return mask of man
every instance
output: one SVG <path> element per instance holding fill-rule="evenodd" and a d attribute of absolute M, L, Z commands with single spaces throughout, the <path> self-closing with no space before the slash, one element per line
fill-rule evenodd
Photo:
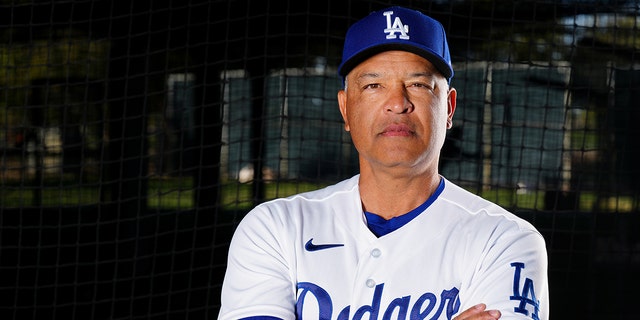
<path fill-rule="evenodd" d="M 347 33 L 339 74 L 344 78 L 344 89 L 338 93 L 338 102 L 345 124 L 359 153 L 360 175 L 321 190 L 276 200 L 257 206 L 240 223 L 231 243 L 227 272 L 223 286 L 220 319 L 548 319 L 547 259 L 544 239 L 530 224 L 503 209 L 460 188 L 438 174 L 439 154 L 456 107 L 456 90 L 448 86 L 453 74 L 447 41 L 442 25 L 419 12 L 399 7 L 392 7 L 371 14 L 352 26 Z"/>

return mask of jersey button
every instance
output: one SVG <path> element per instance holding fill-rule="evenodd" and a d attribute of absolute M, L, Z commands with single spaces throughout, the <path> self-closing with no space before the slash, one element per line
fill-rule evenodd
<path fill-rule="evenodd" d="M 374 280 L 372 279 L 367 279 L 366 282 L 366 286 L 370 288 L 376 287 L 375 286 L 376 284 Z"/>
<path fill-rule="evenodd" d="M 371 251 L 371 256 L 375 258 L 377 258 L 381 256 L 381 250 L 377 248 L 376 248 Z"/>

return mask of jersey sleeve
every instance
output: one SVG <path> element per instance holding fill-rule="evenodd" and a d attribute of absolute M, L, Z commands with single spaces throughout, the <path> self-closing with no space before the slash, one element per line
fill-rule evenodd
<path fill-rule="evenodd" d="M 261 317 L 281 319 L 295 319 L 295 286 L 285 247 L 287 240 L 281 235 L 286 234 L 282 223 L 271 217 L 268 210 L 263 207 L 258 207 L 250 212 L 241 222 L 234 233 L 230 246 L 226 273 L 222 288 L 222 304 L 218 319 L 238 319 L 256 317 Z"/>
<path fill-rule="evenodd" d="M 476 271 L 468 285 L 460 294 L 464 305 L 460 309 L 460 313 L 476 303 L 485 303 L 489 309 L 499 309 L 502 314 L 501 320 L 520 319 L 547 320 L 549 316 L 549 300 L 547 272 L 547 256 L 545 242 L 542 236 L 536 230 L 521 230 L 502 235 L 498 240 L 488 245 L 484 254 L 476 266 Z"/>

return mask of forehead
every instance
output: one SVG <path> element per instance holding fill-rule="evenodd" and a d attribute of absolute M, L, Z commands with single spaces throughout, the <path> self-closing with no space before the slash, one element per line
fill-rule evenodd
<path fill-rule="evenodd" d="M 429 75 L 434 77 L 437 75 L 442 77 L 438 71 L 430 61 L 418 55 L 404 51 L 386 51 L 372 56 L 360 63 L 349 73 L 348 77 L 357 79 L 365 76 L 368 77 L 372 76 L 379 77 L 386 75 L 402 75 L 425 76 Z"/>

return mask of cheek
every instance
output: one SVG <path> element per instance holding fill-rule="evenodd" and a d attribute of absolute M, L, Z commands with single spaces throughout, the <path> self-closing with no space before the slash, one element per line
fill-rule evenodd
<path fill-rule="evenodd" d="M 366 113 L 359 112 L 353 109 L 351 109 L 347 116 L 346 120 L 345 125 L 351 136 L 354 142 L 359 140 L 371 130 L 372 124 L 367 117 Z"/>
<path fill-rule="evenodd" d="M 360 125 L 362 121 L 353 113 L 349 113 L 345 121 L 345 127 L 347 131 L 349 131 L 352 137 L 355 135 L 359 134 L 360 130 L 359 125 Z"/>
<path fill-rule="evenodd" d="M 441 147 L 444 143 L 446 137 L 446 133 L 448 128 L 448 116 L 446 112 L 439 116 L 434 118 L 432 133 L 432 139 L 435 144 Z"/>
<path fill-rule="evenodd" d="M 359 106 L 354 104 L 350 105 L 346 108 L 345 116 L 344 114 L 343 116 L 346 126 L 347 124 L 350 128 L 352 130 L 362 122 L 362 113 Z"/>
<path fill-rule="evenodd" d="M 434 125 L 440 126 L 444 126 L 446 127 L 450 117 L 448 105 L 443 105 L 445 106 L 433 106 L 433 117 L 432 121 L 434 122 Z"/>

